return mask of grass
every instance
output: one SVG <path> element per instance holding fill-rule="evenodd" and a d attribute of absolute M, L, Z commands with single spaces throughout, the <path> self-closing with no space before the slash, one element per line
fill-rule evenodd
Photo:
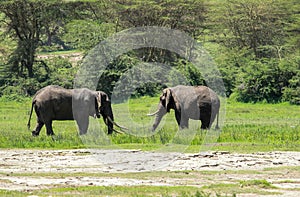
<path fill-rule="evenodd" d="M 14 191 L 8 191 L 0 190 L 0 196 L 26 196 L 30 195 L 43 196 L 109 196 L 122 197 L 131 197 L 133 196 L 138 197 L 153 196 L 170 197 L 174 196 L 183 197 L 200 197 L 221 196 L 225 196 L 229 197 L 241 193 L 250 193 L 258 195 L 268 195 L 281 194 L 277 192 L 262 191 L 258 187 L 257 189 L 245 188 L 240 188 L 238 184 L 214 184 L 201 188 L 186 186 L 171 186 L 167 187 L 163 186 L 133 186 L 129 187 L 125 186 L 91 186 L 69 187 L 63 187 L 47 189 L 43 189 L 36 191 L 27 191 L 26 193 L 22 192 Z"/>
<path fill-rule="evenodd" d="M 235 196 L 238 194 L 266 195 L 280 194 L 280 188 L 277 188 L 268 181 L 264 179 L 255 179 L 255 178 L 244 180 L 245 177 L 252 175 L 264 175 L 272 179 L 282 176 L 275 174 L 279 172 L 280 168 L 271 168 L 267 170 L 260 170 L 222 171 L 163 171 L 124 173 L 72 173 L 56 172 L 40 173 L 36 172 L 32 173 L 12 173 L 8 175 L 4 173 L 0 174 L 0 176 L 31 177 L 43 177 L 49 179 L 57 178 L 61 179 L 69 177 L 97 177 L 118 178 L 142 180 L 151 180 L 155 183 L 164 180 L 168 180 L 170 184 L 176 182 L 177 186 L 151 186 L 147 185 L 131 186 L 98 186 L 94 185 L 82 186 L 76 186 L 67 185 L 64 183 L 50 186 L 46 189 L 31 190 L 21 191 L 23 192 L 14 191 L 0 190 L 0 196 L 27 196 L 31 195 L 36 196 L 167 196 L 184 196 L 198 197 L 211 196 Z M 300 168 L 299 166 L 281 168 L 298 177 Z M 224 177 L 240 177 L 240 179 L 227 179 Z M 284 183 L 289 182 L 294 183 L 291 181 L 284 180 Z"/>
<path fill-rule="evenodd" d="M 250 152 L 280 150 L 300 151 L 300 106 L 291 105 L 287 103 L 275 104 L 256 104 L 234 103 L 227 103 L 226 108 L 226 118 L 221 132 L 200 130 L 200 121 L 190 121 L 190 130 L 178 131 L 178 127 L 174 115 L 173 111 L 165 116 L 162 121 L 161 126 L 155 133 L 149 131 L 154 119 L 145 115 L 148 113 L 155 111 L 158 102 L 158 98 L 152 97 L 143 97 L 139 99 L 130 99 L 127 103 L 115 104 L 113 106 L 114 115 L 117 122 L 129 128 L 129 134 L 114 134 L 111 136 L 106 136 L 106 128 L 103 123 L 102 119 L 98 120 L 90 119 L 90 128 L 87 136 L 79 136 L 76 125 L 74 121 L 54 121 L 53 128 L 56 135 L 53 137 L 46 136 L 44 127 L 39 137 L 32 137 L 26 126 L 28 121 L 31 104 L 30 98 L 19 102 L 0 100 L 0 148 L 40 148 L 63 149 L 92 147 L 102 147 L 113 146 L 117 148 L 126 148 L 147 150 L 180 151 L 197 152 L 208 149 L 213 150 L 226 150 L 234 152 Z M 35 115 L 34 113 L 31 122 L 31 129 L 35 128 Z M 206 144 L 203 145 L 204 140 Z"/>
<path fill-rule="evenodd" d="M 31 195 L 44 196 L 111 196 L 112 194 L 116 197 L 130 197 L 134 196 L 136 197 L 153 196 L 172 197 L 170 196 L 193 197 L 207 197 L 211 194 L 200 191 L 200 189 L 195 187 L 179 186 L 168 187 L 160 186 L 134 186 L 130 187 L 122 186 L 81 186 L 79 187 L 69 187 L 46 189 L 38 190 L 40 191 L 29 192 Z M 21 192 L 13 191 L 8 191 L 0 190 L 0 196 L 28 196 L 28 191 L 27 194 Z"/>
<path fill-rule="evenodd" d="M 274 192 L 270 191 L 267 191 L 263 189 L 274 188 L 271 184 L 266 181 L 260 180 L 250 180 L 245 182 L 254 182 L 254 187 L 253 185 L 249 185 L 248 187 L 241 186 L 241 184 L 235 183 L 221 183 L 213 184 L 206 186 L 202 187 L 203 190 L 202 191 L 206 193 L 209 192 L 213 191 L 213 193 L 220 194 L 222 194 L 222 196 L 227 196 L 233 194 L 233 196 L 236 196 L 236 194 L 247 194 L 264 195 L 268 195 L 281 194 L 275 191 Z M 264 185 L 267 185 L 269 184 L 271 185 L 267 187 Z"/>
<path fill-rule="evenodd" d="M 259 180 L 251 180 L 250 183 L 254 182 L 255 187 L 251 187 L 252 185 L 241 187 L 241 185 L 237 183 L 229 183 L 211 184 L 200 188 L 191 186 L 142 186 L 144 185 L 136 186 L 91 186 L 71 186 L 55 187 L 47 189 L 43 189 L 23 192 L 15 191 L 0 190 L 0 196 L 26 196 L 30 195 L 39 196 L 112 196 L 129 197 L 134 196 L 138 197 L 147 196 L 156 196 L 169 197 L 173 196 L 188 197 L 198 197 L 221 196 L 236 196 L 236 194 L 245 194 L 249 193 L 259 195 L 281 194 L 275 191 L 267 191 L 263 189 L 274 189 L 274 186 L 270 185 L 267 181 Z"/>
<path fill-rule="evenodd" d="M 257 180 L 248 180 L 240 181 L 240 187 L 252 187 L 254 186 L 258 188 L 267 189 L 273 189 L 277 187 L 274 186 L 266 180 L 262 179 L 264 180 L 259 180 L 259 179 Z"/>
<path fill-rule="evenodd" d="M 108 177 L 123 178 L 143 180 L 150 180 L 163 178 L 170 179 L 174 179 L 186 181 L 188 179 L 194 180 L 195 179 L 209 179 L 209 177 L 224 177 L 227 175 L 238 177 L 244 175 L 265 175 L 269 177 L 273 176 L 277 176 L 279 177 L 285 174 L 291 174 L 296 177 L 300 174 L 300 166 L 284 166 L 280 167 L 267 168 L 262 170 L 215 170 L 217 171 L 209 170 L 194 171 L 189 170 L 177 171 L 160 171 L 138 172 L 123 173 L 123 172 L 116 173 L 84 172 L 75 172 L 71 173 L 61 172 L 49 172 L 19 173 L 0 173 L 0 175 L 6 176 L 25 177 L 39 177 L 56 178 L 79 177 Z M 253 185 L 264 182 L 264 180 L 259 180 L 253 184 L 250 179 L 250 181 L 236 181 L 241 185 Z"/>
<path fill-rule="evenodd" d="M 69 54 L 71 55 L 75 53 L 79 53 L 82 51 L 78 50 L 62 50 L 64 51 L 60 51 L 46 52 L 39 52 L 38 56 L 39 55 L 69 55 Z"/>

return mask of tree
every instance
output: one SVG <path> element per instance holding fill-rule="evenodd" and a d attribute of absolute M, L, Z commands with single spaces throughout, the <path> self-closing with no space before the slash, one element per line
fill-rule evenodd
<path fill-rule="evenodd" d="M 115 33 L 115 15 L 113 9 L 115 1 L 105 0 L 92 1 L 85 1 L 65 2 L 64 4 L 68 13 L 67 16 L 69 18 L 68 22 L 64 27 L 64 33 L 61 37 L 63 41 L 67 43 L 69 47 L 74 48 L 85 51 L 92 49 L 96 45 L 101 41 Z"/>
<path fill-rule="evenodd" d="M 176 0 L 172 1 L 156 0 L 151 0 L 147 1 L 141 0 L 121 0 L 114 4 L 116 12 L 118 24 L 122 29 L 126 29 L 131 27 L 150 26 L 157 26 L 168 27 L 172 29 L 178 29 L 184 31 L 195 38 L 201 34 L 204 28 L 203 24 L 206 18 L 207 10 L 207 5 L 201 0 Z"/>
<path fill-rule="evenodd" d="M 230 47 L 247 48 L 252 50 L 256 58 L 265 57 L 265 51 L 267 46 L 272 45 L 277 47 L 282 45 L 284 41 L 284 37 L 283 24 L 281 20 L 283 14 L 276 3 L 276 1 L 268 0 L 227 0 L 225 5 L 224 16 L 221 20 L 223 21 L 228 32 L 223 32 L 227 37 L 227 43 Z"/>
<path fill-rule="evenodd" d="M 108 16 L 111 25 L 115 21 L 115 30 L 118 31 L 135 27 L 156 26 L 180 30 L 185 32 L 195 39 L 202 34 L 205 27 L 204 22 L 206 18 L 207 7 L 202 0 L 176 0 L 172 1 L 158 0 L 150 0 L 146 1 L 142 0 L 116 0 L 111 2 L 111 4 L 108 10 L 112 10 Z M 105 89 L 109 88 L 108 92 L 111 92 L 115 83 L 119 80 L 120 76 L 130 68 L 133 67 L 135 62 L 143 61 L 144 62 L 158 62 L 172 66 L 177 67 L 183 62 L 181 57 L 177 54 L 171 51 L 165 49 L 154 47 L 147 47 L 136 49 L 127 54 L 125 54 L 111 64 L 109 69 L 100 79 L 100 84 L 102 84 Z M 161 89 L 161 84 L 151 84 L 147 83 L 138 88 L 136 94 L 139 95 L 147 94 L 152 95 L 158 88 Z M 187 66 L 188 70 L 184 73 L 189 77 L 193 77 L 192 81 L 196 84 L 200 80 L 201 76 L 191 67 Z M 125 66 L 125 69 L 120 69 L 120 65 Z M 174 38 L 173 43 L 180 42 Z"/>
<path fill-rule="evenodd" d="M 10 68 L 11 71 L 21 77 L 25 77 L 33 78 L 34 76 L 33 66 L 35 61 L 35 54 L 40 42 L 42 33 L 45 29 L 49 29 L 49 24 L 55 20 L 59 20 L 58 14 L 53 14 L 53 10 L 60 10 L 60 3 L 56 2 L 50 2 L 42 0 L 33 1 L 21 0 L 13 1 L 7 0 L 1 2 L 0 7 L 0 12 L 4 13 L 6 17 L 4 21 L 7 30 L 17 41 L 17 47 L 11 56 L 9 62 L 11 67 Z M 52 10 L 51 14 L 48 10 Z"/>
<path fill-rule="evenodd" d="M 106 23 L 102 23 L 98 21 L 86 20 L 72 20 L 72 21 L 66 24 L 65 27 L 65 33 L 62 37 L 63 40 L 72 48 L 81 49 L 79 50 L 87 51 L 93 48 L 97 44 L 106 38 L 113 34 L 114 29 L 114 25 L 112 24 Z"/>
<path fill-rule="evenodd" d="M 126 29 L 134 27 L 153 26 L 165 27 L 173 29 L 177 29 L 185 32 L 197 40 L 198 36 L 202 34 L 204 29 L 205 29 L 204 22 L 206 18 L 207 10 L 207 5 L 201 0 L 176 0 L 172 1 L 158 0 L 151 0 L 147 1 L 141 0 L 119 0 L 113 5 L 116 13 L 117 29 Z M 151 48 L 146 48 L 144 49 L 139 49 L 136 55 L 143 59 L 143 61 L 150 62 L 156 61 L 161 62 L 170 62 L 175 60 L 179 57 L 163 49 Z"/>

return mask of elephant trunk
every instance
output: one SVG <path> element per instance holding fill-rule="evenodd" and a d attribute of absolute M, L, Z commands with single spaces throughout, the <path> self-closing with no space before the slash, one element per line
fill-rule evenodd
<path fill-rule="evenodd" d="M 114 117 L 112 111 L 111 106 L 109 106 L 107 111 L 107 114 L 103 115 L 103 117 L 104 121 L 108 128 L 108 134 L 112 134 L 113 132 L 114 131 L 121 134 L 125 132 L 124 130 L 128 130 L 129 129 L 125 127 L 118 124 L 114 121 Z M 121 131 L 119 131 L 113 128 L 113 126 L 115 126 L 121 129 Z"/>
<path fill-rule="evenodd" d="M 159 104 L 158 110 L 155 114 L 155 119 L 154 123 L 152 127 L 152 131 L 155 131 L 161 121 L 162 117 L 167 113 L 167 109 L 161 104 Z"/>
<path fill-rule="evenodd" d="M 109 106 L 108 113 L 105 121 L 107 125 L 108 129 L 108 134 L 112 134 L 114 129 L 113 128 L 113 124 L 114 118 L 111 106 Z"/>
<path fill-rule="evenodd" d="M 108 129 L 108 134 L 112 134 L 114 129 L 113 128 L 113 124 L 114 118 L 112 110 L 110 103 L 109 104 L 102 107 L 100 111 L 101 116 L 102 115 L 104 123 L 107 125 Z"/>

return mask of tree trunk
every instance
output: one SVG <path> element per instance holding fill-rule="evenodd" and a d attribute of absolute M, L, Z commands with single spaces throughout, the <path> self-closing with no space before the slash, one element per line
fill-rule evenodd
<path fill-rule="evenodd" d="M 34 77 L 33 66 L 35 57 L 36 45 L 37 47 L 36 42 L 34 38 L 30 39 L 28 39 L 25 44 L 24 48 L 25 48 L 24 54 L 25 54 L 23 58 L 24 58 L 25 66 L 28 72 L 28 76 L 29 78 L 33 78 Z"/>

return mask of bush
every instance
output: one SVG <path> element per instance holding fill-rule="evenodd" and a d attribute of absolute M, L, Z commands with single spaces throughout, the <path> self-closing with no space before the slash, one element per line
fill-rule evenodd
<path fill-rule="evenodd" d="M 0 97 L 0 101 L 13 101 L 22 102 L 27 99 L 25 98 L 27 97 L 22 96 L 18 94 L 10 94 L 8 95 L 4 95 Z"/>
<path fill-rule="evenodd" d="M 38 81 L 36 79 L 32 78 L 28 79 L 20 78 L 12 78 L 8 83 L 0 88 L 2 93 L 1 97 L 2 96 L 4 96 L 10 100 L 14 100 L 13 98 L 30 96 L 34 94 L 37 90 L 41 88 Z"/>
<path fill-rule="evenodd" d="M 66 32 L 63 36 L 63 41 L 69 45 L 73 48 L 79 49 L 82 50 L 88 50 L 92 48 L 107 37 L 114 33 L 114 24 L 105 23 L 101 23 L 89 20 L 73 20 L 66 24 Z"/>
<path fill-rule="evenodd" d="M 43 86 L 52 85 L 57 85 L 61 86 L 65 88 L 72 88 L 73 86 L 73 82 L 75 75 L 77 71 L 77 68 L 72 66 L 72 64 L 68 61 L 70 60 L 61 57 L 57 57 L 49 60 L 48 60 L 47 64 L 49 68 L 49 72 L 48 77 L 42 84 Z"/>
<path fill-rule="evenodd" d="M 238 95 L 236 97 L 238 101 L 249 102 L 259 102 L 264 101 L 269 103 L 278 102 L 282 101 L 282 98 L 285 90 L 285 100 L 293 99 L 295 95 L 296 97 L 297 90 L 292 89 L 286 89 L 286 87 L 292 86 L 293 78 L 297 78 L 296 75 L 296 66 L 291 62 L 284 60 L 281 61 L 276 59 L 264 59 L 259 61 L 255 60 L 249 61 L 247 65 L 244 66 L 244 71 L 239 76 L 238 83 L 240 84 L 236 87 L 235 91 Z"/>
<path fill-rule="evenodd" d="M 289 80 L 289 86 L 284 88 L 283 89 L 283 101 L 288 101 L 292 104 L 295 104 L 300 105 L 300 71 L 299 69 L 297 74 Z"/>
<path fill-rule="evenodd" d="M 3 99 L 8 100 L 19 100 L 23 97 L 32 96 L 41 88 L 48 85 L 59 85 L 66 88 L 73 88 L 73 81 L 76 70 L 67 59 L 61 58 L 53 58 L 48 60 L 44 61 L 37 62 L 34 67 L 34 71 L 35 75 L 34 78 L 9 77 L 2 78 L 3 81 L 0 88 L 0 95 Z M 8 73 L 8 76 L 13 76 L 13 75 Z"/>

